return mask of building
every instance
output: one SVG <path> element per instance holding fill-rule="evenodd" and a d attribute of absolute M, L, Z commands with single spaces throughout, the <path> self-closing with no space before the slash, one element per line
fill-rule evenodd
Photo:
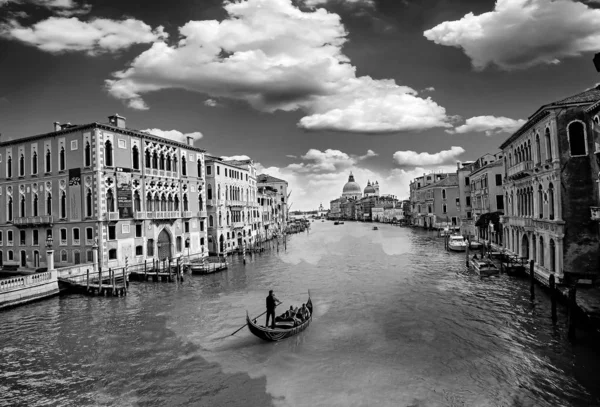
<path fill-rule="evenodd" d="M 191 138 L 183 143 L 127 128 L 124 116 L 112 115 L 108 122 L 77 125 L 54 123 L 53 132 L 0 143 L 0 206 L 5 209 L 0 212 L 0 265 L 15 264 L 22 268 L 43 268 L 49 266 L 45 254 L 47 248 L 54 250 L 54 262 L 58 268 L 93 261 L 97 250 L 99 264 L 105 267 L 115 267 L 142 262 L 148 258 L 164 259 L 177 257 L 189 253 L 207 255 L 206 244 L 204 178 L 204 150 L 194 146 Z"/>
<path fill-rule="evenodd" d="M 459 203 L 458 199 L 458 176 L 454 173 L 430 173 L 414 179 L 409 185 L 410 195 L 410 204 L 411 210 L 410 217 L 413 225 L 429 228 L 443 228 L 447 226 L 458 226 Z"/>
<path fill-rule="evenodd" d="M 340 205 L 342 200 L 341 198 L 337 198 L 331 201 L 330 202 L 330 208 L 328 216 L 331 219 L 340 219 L 342 215 Z"/>
<path fill-rule="evenodd" d="M 257 189 L 256 170 L 251 160 L 224 160 L 218 157 L 207 155 L 205 160 L 206 174 L 206 198 L 208 217 L 208 248 L 211 254 L 227 254 L 254 244 L 261 229 Z"/>
<path fill-rule="evenodd" d="M 567 275 L 586 271 L 596 274 L 599 269 L 598 251 L 599 247 L 598 225 L 599 187 L 600 177 L 598 159 L 600 148 L 597 129 L 600 122 L 600 85 L 579 94 L 542 106 L 528 118 L 527 122 L 501 145 L 504 156 L 505 178 L 504 190 L 506 207 L 505 214 L 501 219 L 505 239 L 502 247 L 521 257 L 534 260 L 536 277 L 547 283 L 550 275 L 554 274 L 557 281 L 562 281 Z"/>
<path fill-rule="evenodd" d="M 457 163 L 458 200 L 458 209 L 460 229 L 460 233 L 465 236 L 475 236 L 475 226 L 473 218 L 473 213 L 471 199 L 471 192 L 470 175 L 472 171 L 473 162 L 471 161 L 461 163 Z"/>
<path fill-rule="evenodd" d="M 319 218 L 323 218 L 327 216 L 327 210 L 323 207 L 322 202 L 319 206 L 317 213 L 317 215 Z"/>
<path fill-rule="evenodd" d="M 362 192 L 361 188 L 358 183 L 355 182 L 354 177 L 351 172 L 348 179 L 348 182 L 344 185 L 342 194 L 342 198 L 351 199 L 360 199 L 362 196 Z"/>
<path fill-rule="evenodd" d="M 288 189 L 288 182 L 284 180 L 265 174 L 260 174 L 257 178 L 257 187 L 263 187 L 267 186 L 273 188 L 277 193 L 277 222 L 280 226 L 281 231 L 285 228 L 289 217 L 288 214 L 288 200 L 289 196 Z"/>

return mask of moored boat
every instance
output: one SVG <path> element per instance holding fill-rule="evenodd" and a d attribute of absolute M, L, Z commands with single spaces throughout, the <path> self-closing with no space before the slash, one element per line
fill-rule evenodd
<path fill-rule="evenodd" d="M 453 251 L 462 252 L 466 251 L 467 245 L 463 236 L 457 235 L 453 235 L 449 237 L 448 244 L 448 249 Z"/>
<path fill-rule="evenodd" d="M 375 226 L 374 225 L 373 230 L 378 230 L 378 228 L 379 227 Z"/>
<path fill-rule="evenodd" d="M 481 248 L 482 247 L 482 243 L 478 241 L 469 241 L 469 248 L 472 250 L 477 250 Z"/>
<path fill-rule="evenodd" d="M 335 221 L 334 224 L 334 225 L 338 225 L 341 223 L 339 221 Z"/>
<path fill-rule="evenodd" d="M 472 258 L 470 261 L 471 267 L 481 276 L 488 276 L 500 274 L 500 271 L 496 265 L 490 261 L 484 259 Z"/>
<path fill-rule="evenodd" d="M 305 330 L 311 323 L 313 315 L 313 305 L 310 296 L 310 291 L 309 296 L 306 306 L 309 310 L 310 316 L 298 326 L 293 326 L 293 324 L 289 322 L 283 321 L 276 322 L 275 329 L 269 328 L 257 324 L 256 319 L 251 320 L 247 312 L 247 325 L 251 333 L 260 338 L 266 341 L 279 341 L 295 335 Z"/>

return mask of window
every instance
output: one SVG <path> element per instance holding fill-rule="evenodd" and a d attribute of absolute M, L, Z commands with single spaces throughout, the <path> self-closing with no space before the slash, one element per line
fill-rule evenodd
<path fill-rule="evenodd" d="M 466 198 L 466 206 L 471 206 L 471 198 L 472 197 L 468 196 Z"/>
<path fill-rule="evenodd" d="M 52 194 L 50 193 L 48 193 L 46 201 L 46 214 L 50 216 L 52 215 Z"/>
<path fill-rule="evenodd" d="M 0 245 L 4 244 L 3 243 L 3 231 L 0 231 Z"/>
<path fill-rule="evenodd" d="M 457 207 L 460 206 L 460 198 L 457 197 L 456 200 L 456 205 Z"/>
<path fill-rule="evenodd" d="M 50 173 L 51 171 L 51 154 L 50 149 L 47 149 L 46 153 L 45 164 L 45 171 L 46 173 Z"/>
<path fill-rule="evenodd" d="M 36 194 L 34 194 L 32 204 L 33 206 L 32 210 L 33 216 L 38 216 L 38 210 L 39 202 L 38 195 Z"/>
<path fill-rule="evenodd" d="M 206 170 L 206 174 L 209 175 L 213 174 L 212 173 L 212 168 L 211 166 L 207 166 Z"/>
<path fill-rule="evenodd" d="M 73 261 L 76 265 L 81 263 L 81 255 L 79 250 L 74 250 L 73 253 Z"/>
<path fill-rule="evenodd" d="M 546 157 L 549 162 L 552 158 L 552 150 L 551 141 L 550 132 L 549 128 L 546 128 L 545 131 L 546 154 Z"/>
<path fill-rule="evenodd" d="M 502 184 L 502 174 L 496 174 L 495 177 L 496 186 L 501 186 Z"/>
<path fill-rule="evenodd" d="M 117 249 L 115 248 L 111 249 L 110 248 L 108 255 L 109 253 L 109 260 L 116 260 L 117 258 Z"/>
<path fill-rule="evenodd" d="M 218 166 L 216 166 L 217 174 L 218 176 L 220 173 L 220 167 Z"/>
<path fill-rule="evenodd" d="M 190 229 L 190 225 L 189 221 L 185 221 L 187 222 L 184 222 L 184 231 L 185 233 L 189 233 Z"/>
<path fill-rule="evenodd" d="M 8 156 L 7 161 L 7 178 L 11 178 L 12 176 L 12 160 L 11 156 Z"/>
<path fill-rule="evenodd" d="M 202 220 L 200 220 L 199 225 L 200 226 L 200 230 L 201 232 L 204 231 L 204 221 Z"/>
<path fill-rule="evenodd" d="M 91 217 L 93 213 L 92 208 L 92 193 L 90 188 L 88 188 L 86 195 L 86 215 L 87 217 Z"/>
<path fill-rule="evenodd" d="M 143 224 L 136 224 L 135 227 L 136 225 L 135 237 L 142 237 L 143 229 Z"/>
<path fill-rule="evenodd" d="M 114 225 L 109 225 L 108 228 L 108 239 L 111 240 L 116 240 L 116 226 Z"/>
<path fill-rule="evenodd" d="M 149 257 L 154 255 L 154 243 L 153 239 L 148 239 L 147 242 L 147 256 L 149 256 Z"/>
<path fill-rule="evenodd" d="M 68 262 L 68 254 L 67 250 L 62 249 L 60 253 L 60 261 L 63 262 Z"/>
<path fill-rule="evenodd" d="M 143 256 L 143 246 L 139 245 L 137 246 L 136 246 L 135 250 L 136 256 Z"/>
<path fill-rule="evenodd" d="M 132 165 L 133 169 L 139 170 L 140 168 L 140 163 L 139 150 L 137 146 L 133 146 L 132 151 Z"/>
<path fill-rule="evenodd" d="M 67 245 L 67 229 L 65 228 L 61 228 L 60 231 L 60 245 Z"/>
<path fill-rule="evenodd" d="M 34 151 L 32 157 L 32 174 L 37 174 L 38 170 L 38 158 L 37 153 L 38 152 Z"/>
<path fill-rule="evenodd" d="M 570 156 L 580 156 L 587 155 L 587 151 L 585 130 L 582 122 L 577 121 L 569 124 L 568 127 L 568 136 L 570 148 Z"/>
<path fill-rule="evenodd" d="M 113 148 L 112 144 L 110 140 L 105 141 L 105 147 L 104 151 L 105 155 L 105 165 L 109 167 L 113 167 Z"/>
<path fill-rule="evenodd" d="M 202 175 L 202 162 L 199 158 L 197 161 L 197 165 L 198 177 L 200 178 Z"/>
<path fill-rule="evenodd" d="M 444 204 L 442 206 L 442 211 L 443 213 L 447 213 L 447 206 L 448 205 Z"/>
<path fill-rule="evenodd" d="M 178 236 L 176 239 L 176 248 L 177 252 L 181 252 L 182 250 L 182 240 L 181 236 Z"/>
<path fill-rule="evenodd" d="M 86 253 L 86 258 L 87 262 L 92 262 L 94 261 L 94 257 L 93 252 L 92 250 L 88 250 Z"/>
<path fill-rule="evenodd" d="M 548 194 L 548 206 L 549 218 L 550 220 L 554 220 L 555 215 L 554 208 L 554 199 L 555 201 L 554 194 L 553 183 L 549 183 Z"/>
<path fill-rule="evenodd" d="M 67 202 L 66 199 L 66 192 L 64 191 L 62 191 L 61 195 L 60 204 L 61 208 L 60 209 L 60 213 L 61 219 L 65 219 L 67 218 L 66 213 Z"/>
<path fill-rule="evenodd" d="M 496 195 L 496 200 L 497 210 L 504 210 L 504 202 L 503 195 Z"/>
<path fill-rule="evenodd" d="M 210 184 L 208 184 L 207 189 L 207 199 L 212 199 L 212 188 Z"/>
<path fill-rule="evenodd" d="M 467 214 L 467 219 L 471 219 L 472 217 L 472 212 L 468 211 Z"/>
<path fill-rule="evenodd" d="M 20 245 L 24 246 L 25 244 L 26 246 L 26 231 L 24 230 L 20 230 Z"/>
<path fill-rule="evenodd" d="M 213 215 L 210 215 L 209 218 L 209 227 L 213 227 L 214 225 Z"/>
<path fill-rule="evenodd" d="M 8 260 L 12 261 L 13 259 L 14 261 L 14 255 L 12 250 L 8 251 Z"/>
<path fill-rule="evenodd" d="M 141 210 L 141 199 L 138 191 L 135 191 L 134 196 L 134 207 L 136 212 L 142 211 Z"/>
<path fill-rule="evenodd" d="M 39 245 L 39 231 L 35 229 L 33 231 L 33 245 Z"/>
<path fill-rule="evenodd" d="M 84 166 L 89 167 L 91 166 L 91 146 L 89 142 L 86 142 L 86 145 L 84 151 Z"/>
<path fill-rule="evenodd" d="M 151 168 L 151 156 L 149 148 L 145 149 L 145 167 L 147 168 Z"/>
<path fill-rule="evenodd" d="M 73 244 L 75 245 L 79 245 L 80 243 L 80 229 L 78 228 L 73 228 L 72 232 Z"/>
<path fill-rule="evenodd" d="M 9 197 L 7 203 L 7 221 L 12 221 L 13 219 L 13 202 L 12 197 Z"/>
<path fill-rule="evenodd" d="M 26 205 L 25 196 L 21 196 L 20 203 L 19 217 L 25 217 L 26 215 Z"/>
<path fill-rule="evenodd" d="M 187 176 L 187 169 L 186 160 L 185 156 L 182 156 L 181 161 L 181 174 L 185 176 Z"/>
<path fill-rule="evenodd" d="M 87 227 L 86 230 L 86 244 L 92 244 L 94 240 L 94 235 L 93 228 L 91 227 Z"/>
<path fill-rule="evenodd" d="M 60 171 L 64 171 L 66 166 L 66 162 L 65 151 L 64 147 L 61 147 L 59 155 L 59 169 Z"/>
<path fill-rule="evenodd" d="M 114 212 L 114 195 L 112 189 L 109 189 L 107 192 L 106 203 L 107 201 L 107 211 L 110 212 Z"/>

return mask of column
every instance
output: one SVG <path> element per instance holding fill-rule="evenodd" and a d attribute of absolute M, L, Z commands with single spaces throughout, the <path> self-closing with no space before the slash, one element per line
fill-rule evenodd
<path fill-rule="evenodd" d="M 46 252 L 47 257 L 46 258 L 47 267 L 47 271 L 51 271 L 54 270 L 54 250 L 52 249 L 48 249 Z"/>
<path fill-rule="evenodd" d="M 534 260 L 535 262 L 534 255 L 534 251 L 533 247 L 534 245 L 533 238 L 533 234 L 534 233 L 530 232 L 528 234 L 527 232 L 528 240 L 529 260 Z"/>

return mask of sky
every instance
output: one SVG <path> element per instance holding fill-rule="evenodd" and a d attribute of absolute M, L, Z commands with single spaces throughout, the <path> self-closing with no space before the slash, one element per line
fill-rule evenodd
<path fill-rule="evenodd" d="M 218 157 L 251 157 L 260 172 L 288 180 L 292 210 L 311 210 L 340 196 L 351 171 L 363 189 L 368 181 L 380 183 L 380 193 L 407 199 L 410 180 L 431 171 L 454 171 L 458 162 L 474 160 L 486 153 L 492 153 L 542 105 L 576 94 L 600 82 L 591 58 L 600 50 L 600 0 L 259 0 L 172 0 L 160 2 L 131 2 L 115 0 L 0 0 L 0 141 L 52 132 L 53 121 L 74 123 L 106 122 L 114 112 L 126 117 L 128 127 L 172 138 L 194 137 L 197 146 Z"/>

